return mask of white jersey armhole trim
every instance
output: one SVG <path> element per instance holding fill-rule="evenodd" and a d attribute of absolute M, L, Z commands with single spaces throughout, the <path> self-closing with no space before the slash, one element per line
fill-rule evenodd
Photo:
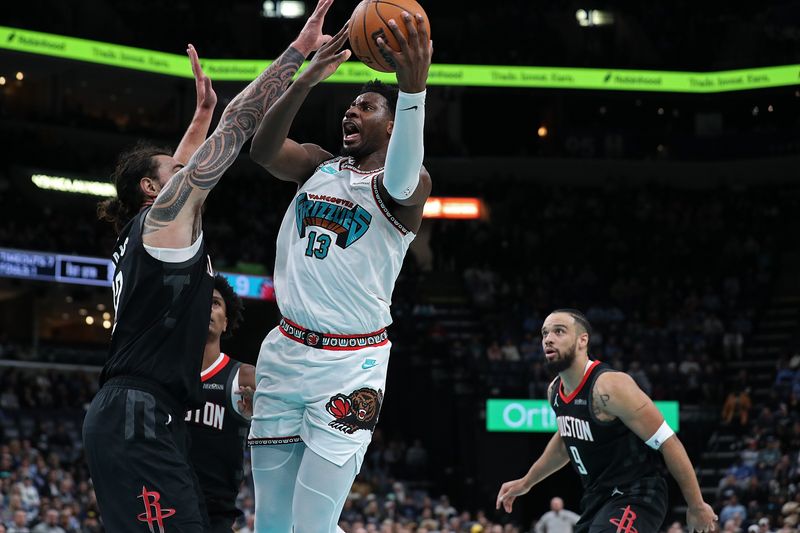
<path fill-rule="evenodd" d="M 225 355 L 224 353 L 220 353 L 219 357 L 205 370 L 201 371 L 201 379 L 207 375 L 215 371 L 218 366 L 224 361 Z"/>
<path fill-rule="evenodd" d="M 240 396 L 238 393 L 239 387 L 239 373 L 240 369 L 237 369 L 235 374 L 231 383 L 231 403 L 236 413 L 248 421 L 251 420 L 251 417 L 244 414 L 240 410 L 238 403 Z"/>
<path fill-rule="evenodd" d="M 143 243 L 143 245 L 148 254 L 157 260 L 168 263 L 182 263 L 187 261 L 196 255 L 202 243 L 203 234 L 202 231 L 193 244 L 185 248 L 161 248 L 147 245 Z"/>

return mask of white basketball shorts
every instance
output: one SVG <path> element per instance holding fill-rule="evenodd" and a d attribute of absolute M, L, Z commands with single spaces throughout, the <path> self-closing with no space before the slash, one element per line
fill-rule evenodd
<path fill-rule="evenodd" d="M 248 444 L 254 446 L 284 444 L 302 441 L 317 454 L 341 467 L 354 454 L 359 470 L 378 419 L 384 395 L 391 344 L 384 330 L 363 335 L 328 335 L 309 331 L 283 318 L 281 324 L 270 332 L 262 343 L 256 368 L 256 390 L 253 402 L 253 414 Z"/>

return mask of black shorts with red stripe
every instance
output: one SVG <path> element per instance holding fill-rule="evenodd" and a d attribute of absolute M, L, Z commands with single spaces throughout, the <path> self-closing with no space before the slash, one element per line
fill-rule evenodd
<path fill-rule="evenodd" d="M 574 528 L 575 533 L 655 533 L 660 531 L 666 517 L 668 501 L 668 489 L 665 479 L 660 476 L 644 478 L 626 486 L 606 488 L 585 493 L 581 503 L 581 518 Z"/>

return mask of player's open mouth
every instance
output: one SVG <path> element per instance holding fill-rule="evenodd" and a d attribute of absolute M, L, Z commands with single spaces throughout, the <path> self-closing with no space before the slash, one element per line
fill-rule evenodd
<path fill-rule="evenodd" d="M 546 357 L 550 358 L 554 357 L 558 355 L 558 351 L 556 349 L 552 348 L 546 348 L 544 351 Z"/>
<path fill-rule="evenodd" d="M 343 140 L 345 144 L 350 144 L 356 142 L 360 139 L 360 134 L 358 126 L 354 123 L 349 121 L 345 121 L 342 126 L 343 130 Z"/>

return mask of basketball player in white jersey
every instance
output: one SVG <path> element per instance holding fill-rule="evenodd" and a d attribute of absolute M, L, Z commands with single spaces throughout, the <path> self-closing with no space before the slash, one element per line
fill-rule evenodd
<path fill-rule="evenodd" d="M 421 224 L 423 208 L 431 188 L 430 177 L 422 165 L 424 109 L 427 78 L 433 46 L 417 15 L 405 13 L 402 20 L 389 24 L 400 44 L 400 52 L 379 44 L 395 62 L 399 93 L 378 81 L 367 84 L 346 111 L 342 122 L 344 155 L 336 157 L 315 144 L 301 144 L 286 138 L 292 121 L 311 88 L 329 76 L 351 55 L 348 50 L 339 52 L 347 37 L 347 26 L 328 43 L 264 117 L 252 144 L 251 157 L 279 179 L 296 182 L 299 188 L 283 220 L 277 240 L 277 256 L 274 274 L 277 301 L 284 319 L 263 341 L 256 369 L 256 393 L 249 441 L 256 489 L 256 531 L 267 532 L 326 533 L 336 531 L 339 515 L 366 452 L 383 400 L 390 347 L 385 328 L 391 322 L 390 305 L 393 288 L 409 244 Z M 398 22 L 407 26 L 408 39 L 399 31 Z"/>

